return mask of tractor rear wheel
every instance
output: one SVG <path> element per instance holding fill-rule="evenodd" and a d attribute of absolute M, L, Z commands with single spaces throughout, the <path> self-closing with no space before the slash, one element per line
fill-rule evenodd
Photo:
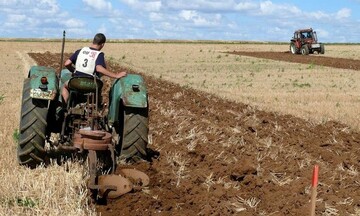
<path fill-rule="evenodd" d="M 20 134 L 17 151 L 18 160 L 20 165 L 24 165 L 29 167 L 34 168 L 44 162 L 46 157 L 46 153 L 44 149 L 46 133 L 47 123 L 48 105 L 48 101 L 44 100 L 34 99 L 30 97 L 30 80 L 28 77 L 24 82 L 23 88 L 22 101 L 21 113 L 20 126 Z"/>
<path fill-rule="evenodd" d="M 121 153 L 120 158 L 131 162 L 135 162 L 146 158 L 147 154 L 148 134 L 149 129 L 148 124 L 148 108 L 142 108 L 124 107 L 123 131 L 123 135 L 120 141 L 121 149 Z"/>
<path fill-rule="evenodd" d="M 301 54 L 304 55 L 308 55 L 309 53 L 309 49 L 307 45 L 303 45 L 301 48 Z"/>
<path fill-rule="evenodd" d="M 299 49 L 297 48 L 295 43 L 291 43 L 290 46 L 290 50 L 292 54 L 298 54 L 299 53 Z"/>

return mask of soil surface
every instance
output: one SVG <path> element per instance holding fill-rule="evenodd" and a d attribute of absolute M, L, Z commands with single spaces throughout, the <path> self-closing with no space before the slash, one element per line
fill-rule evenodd
<path fill-rule="evenodd" d="M 313 64 L 317 65 L 337 68 L 357 70 L 360 70 L 360 60 L 348 59 L 340 58 L 326 57 L 320 54 L 300 55 L 292 55 L 289 51 L 283 52 L 248 52 L 234 51 L 232 52 L 227 52 L 230 54 L 249 56 L 258 58 L 262 58 L 290 62 L 308 64 Z"/>
<path fill-rule="evenodd" d="M 224 100 L 216 96 L 190 89 L 182 88 L 178 85 L 142 74 L 146 80 L 150 104 L 150 151 L 158 153 L 149 161 L 130 165 L 148 174 L 150 178 L 150 185 L 144 190 L 126 194 L 117 199 L 108 201 L 107 205 L 97 205 L 97 211 L 103 215 L 216 215 L 309 215 L 312 173 L 314 165 L 318 164 L 320 168 L 316 215 L 345 215 L 354 214 L 360 205 L 360 183 L 357 171 L 360 159 L 360 133 L 349 130 L 347 126 L 336 122 L 328 122 L 321 125 L 316 125 L 294 116 L 260 111 L 248 105 Z M 332 58 L 295 55 L 288 53 L 265 53 L 233 52 L 235 54 L 305 63 L 310 63 L 358 70 L 360 65 L 359 61 Z M 29 54 L 41 65 L 58 68 L 59 53 Z M 108 65 L 113 70 L 120 70 L 118 65 Z"/>

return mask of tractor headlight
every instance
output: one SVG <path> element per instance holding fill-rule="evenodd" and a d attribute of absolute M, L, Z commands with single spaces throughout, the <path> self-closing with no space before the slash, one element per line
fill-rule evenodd
<path fill-rule="evenodd" d="M 41 85 L 40 83 L 39 88 L 43 91 L 45 91 L 49 88 L 47 86 L 48 82 L 47 77 L 41 77 L 40 82 L 41 80 Z"/>

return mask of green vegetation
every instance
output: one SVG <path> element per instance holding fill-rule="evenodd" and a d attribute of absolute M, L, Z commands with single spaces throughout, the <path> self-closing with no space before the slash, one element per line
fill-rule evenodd
<path fill-rule="evenodd" d="M 17 205 L 20 206 L 31 208 L 35 207 L 38 204 L 30 198 L 24 197 L 26 198 L 18 198 L 17 201 Z"/>
<path fill-rule="evenodd" d="M 2 103 L 5 97 L 4 94 L 1 94 L 0 97 L 0 105 Z"/>
<path fill-rule="evenodd" d="M 296 80 L 292 83 L 293 87 L 305 88 L 303 87 L 311 87 L 311 84 L 309 83 L 298 83 L 298 80 Z"/>
<path fill-rule="evenodd" d="M 307 69 L 314 69 L 316 64 L 313 62 L 312 62 L 308 65 Z"/>
<path fill-rule="evenodd" d="M 13 137 L 14 141 L 18 142 L 19 140 L 20 134 L 18 129 L 15 129 L 13 133 Z"/>

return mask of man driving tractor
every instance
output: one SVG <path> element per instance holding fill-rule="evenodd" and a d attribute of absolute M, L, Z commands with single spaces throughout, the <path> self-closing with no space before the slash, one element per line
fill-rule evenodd
<path fill-rule="evenodd" d="M 97 33 L 94 37 L 92 44 L 88 47 L 83 47 L 82 49 L 78 49 L 70 58 L 65 61 L 64 65 L 69 71 L 73 73 L 73 76 L 88 77 L 92 77 L 96 76 L 98 78 L 103 75 L 113 78 L 122 78 L 128 74 L 124 71 L 117 73 L 112 72 L 107 69 L 106 70 L 106 66 L 104 54 L 101 50 L 104 46 L 106 41 L 105 35 L 101 33 Z M 66 106 L 69 96 L 68 82 L 66 82 L 63 87 L 61 92 L 63 100 L 63 107 L 67 107 Z"/>

